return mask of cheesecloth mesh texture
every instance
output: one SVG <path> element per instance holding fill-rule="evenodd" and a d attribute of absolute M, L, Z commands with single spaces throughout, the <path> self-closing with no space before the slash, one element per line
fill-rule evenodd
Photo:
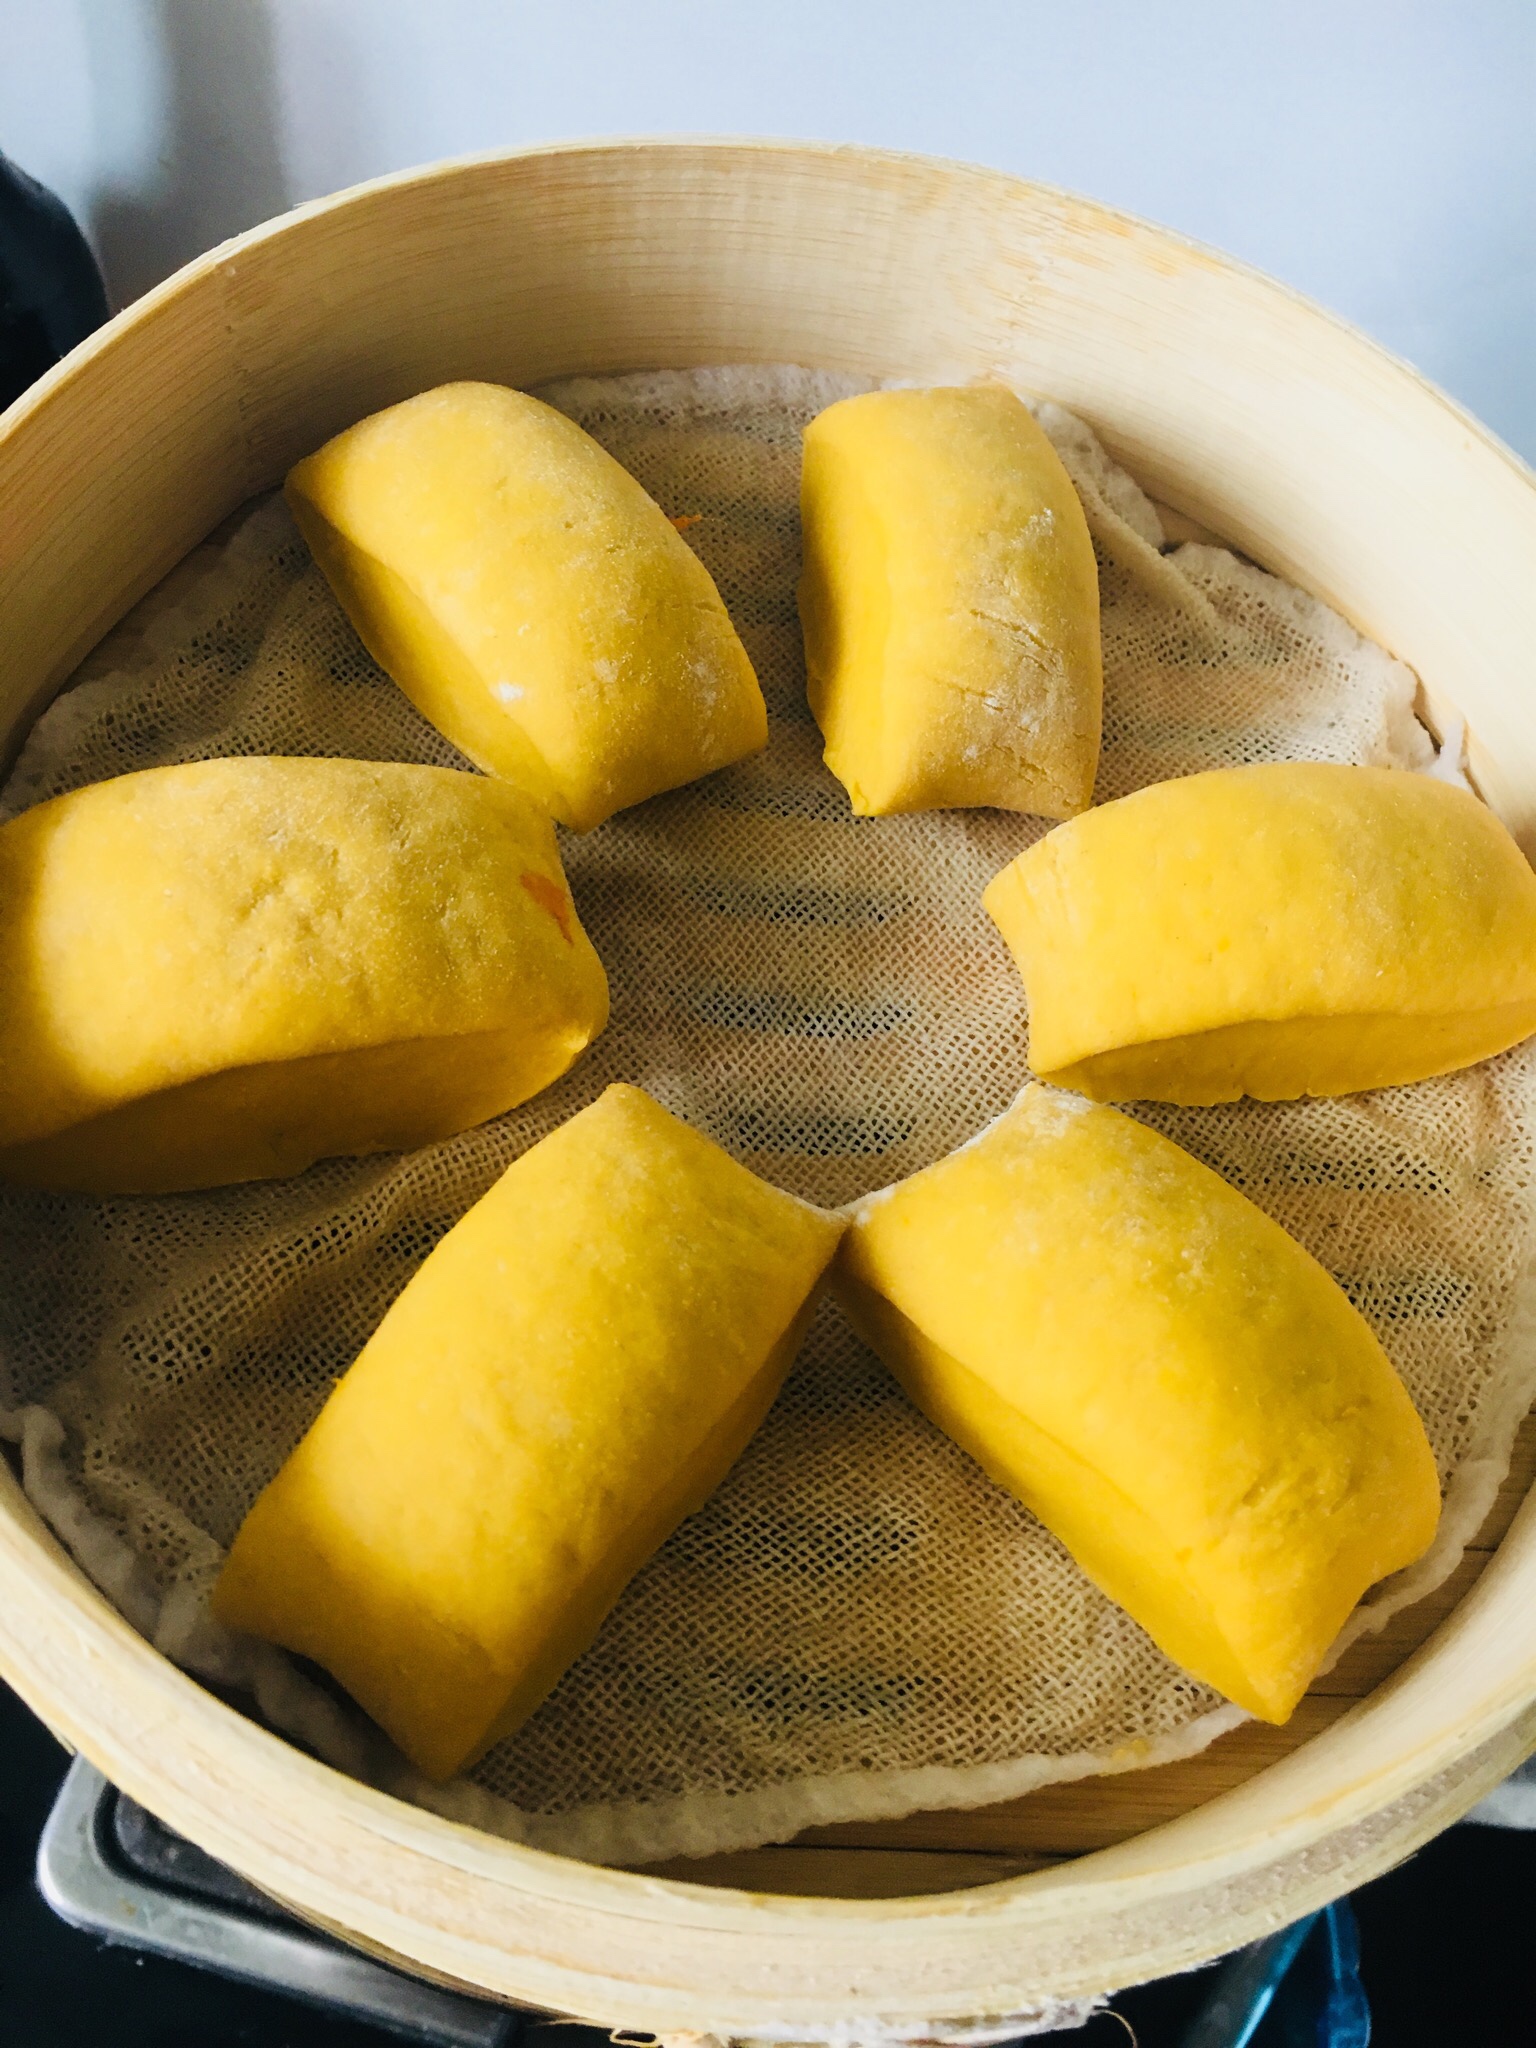
<path fill-rule="evenodd" d="M 826 1305 L 771 1417 L 721 1489 L 637 1577 L 595 1643 L 526 1727 L 453 1786 L 431 1788 L 313 1671 L 213 1627 L 206 1593 L 242 1516 L 430 1247 L 523 1149 L 619 1078 L 639 1083 L 772 1182 L 837 1205 L 940 1157 L 1004 1108 L 1025 1079 L 1025 1015 L 1018 979 L 979 902 L 983 885 L 1046 825 L 995 811 L 854 820 L 807 711 L 794 595 L 800 426 L 853 384 L 804 370 L 750 368 L 579 380 L 546 392 L 641 478 L 714 573 L 762 680 L 772 719 L 767 753 L 562 842 L 571 887 L 613 984 L 613 1024 L 577 1068 L 540 1098 L 492 1124 L 411 1156 L 324 1163 L 298 1179 L 177 1197 L 100 1200 L 0 1191 L 0 1391 L 33 1498 L 131 1620 L 164 1650 L 348 1770 L 455 1817 L 558 1851 L 621 1862 L 750 1846 L 816 1824 L 1013 1797 L 1045 1781 L 1163 1761 L 1199 1749 L 1242 1716 L 1176 1668 L 1076 1568 L 1060 1545 L 925 1421 Z M 1447 1492 L 1443 1532 L 1428 1559 L 1378 1590 L 1350 1626 L 1356 1634 L 1447 1577 L 1490 1503 L 1532 1388 L 1528 1318 L 1536 1052 L 1526 1047 L 1452 1078 L 1345 1100 L 1136 1110 L 1268 1209 L 1337 1275 L 1401 1371 L 1425 1419 Z M 1158 511 L 1077 421 L 1047 405 L 1040 414 L 1082 492 L 1101 563 L 1107 684 L 1100 799 L 1211 765 L 1292 758 L 1443 769 L 1414 709 L 1415 677 L 1315 601 L 1214 545 L 1166 545 Z M 37 726 L 3 796 L 6 813 L 107 774 L 214 755 L 297 752 L 465 765 L 366 656 L 276 499 L 248 511 L 121 626 Z"/>

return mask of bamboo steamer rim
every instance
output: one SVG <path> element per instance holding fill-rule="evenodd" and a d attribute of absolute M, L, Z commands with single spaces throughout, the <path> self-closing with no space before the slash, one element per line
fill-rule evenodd
<path fill-rule="evenodd" d="M 1110 209 L 996 173 L 874 150 L 764 142 L 639 140 L 511 150 L 387 177 L 298 209 L 208 253 L 116 317 L 0 417 L 0 758 L 100 634 L 237 505 L 350 420 L 426 385 L 468 375 L 527 385 L 561 374 L 758 359 L 947 382 L 994 372 L 1082 413 L 1146 487 L 1332 604 L 1419 671 L 1431 705 L 1467 715 L 1478 781 L 1528 849 L 1536 842 L 1536 694 L 1526 680 L 1536 639 L 1536 479 L 1464 411 L 1344 324 L 1252 270 Z M 300 1912 L 427 1975 L 606 2024 L 761 2035 L 891 2029 L 1020 2010 L 1198 1965 L 1387 1869 L 1464 1811 L 1536 1744 L 1536 1508 L 1529 1499 L 1474 1589 L 1415 1656 L 1345 1718 L 1252 1781 L 1132 1840 L 1055 1869 L 951 1894 L 873 1902 L 730 1892 L 584 1865 L 476 1832 L 380 1794 L 321 1765 L 220 1702 L 152 1649 L 86 1580 L 0 1467 L 0 1672 L 63 1738 L 170 1825 Z"/>

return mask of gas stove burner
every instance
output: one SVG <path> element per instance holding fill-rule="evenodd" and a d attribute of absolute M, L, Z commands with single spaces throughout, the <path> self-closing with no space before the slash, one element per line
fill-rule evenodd
<path fill-rule="evenodd" d="M 74 1759 L 38 1845 L 37 1882 L 47 1902 L 65 1921 L 107 1942 L 170 1957 L 269 1989 L 285 1991 L 339 2014 L 383 2027 L 409 2040 L 455 2048 L 510 2048 L 539 2026 L 539 2015 L 518 2013 L 425 1983 L 362 1954 L 292 1916 L 227 1868 L 173 1832 L 112 1785 L 82 1757 Z M 566 2028 L 561 2036 L 568 2040 L 587 2031 Z"/>

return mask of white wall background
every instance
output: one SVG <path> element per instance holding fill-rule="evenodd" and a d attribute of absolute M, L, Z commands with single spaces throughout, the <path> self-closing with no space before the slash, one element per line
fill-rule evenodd
<path fill-rule="evenodd" d="M 0 149 L 62 193 L 93 236 L 119 304 L 217 240 L 290 205 L 368 176 L 450 154 L 530 141 L 617 133 L 738 132 L 870 142 L 956 156 L 1055 182 L 1160 220 L 1251 260 L 1350 317 L 1450 389 L 1523 453 L 1536 460 L 1536 0 L 832 0 L 0 0 Z"/>

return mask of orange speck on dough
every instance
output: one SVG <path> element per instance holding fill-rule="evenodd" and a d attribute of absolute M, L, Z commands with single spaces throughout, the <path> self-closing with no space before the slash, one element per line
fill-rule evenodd
<path fill-rule="evenodd" d="M 669 515 L 670 522 L 677 531 L 682 532 L 701 522 L 703 515 L 699 513 L 685 513 L 676 515 Z"/>
<path fill-rule="evenodd" d="M 519 877 L 521 884 L 536 904 L 554 918 L 567 945 L 574 943 L 571 925 L 571 906 L 568 898 L 558 885 L 544 875 L 534 871 L 523 871 Z"/>

